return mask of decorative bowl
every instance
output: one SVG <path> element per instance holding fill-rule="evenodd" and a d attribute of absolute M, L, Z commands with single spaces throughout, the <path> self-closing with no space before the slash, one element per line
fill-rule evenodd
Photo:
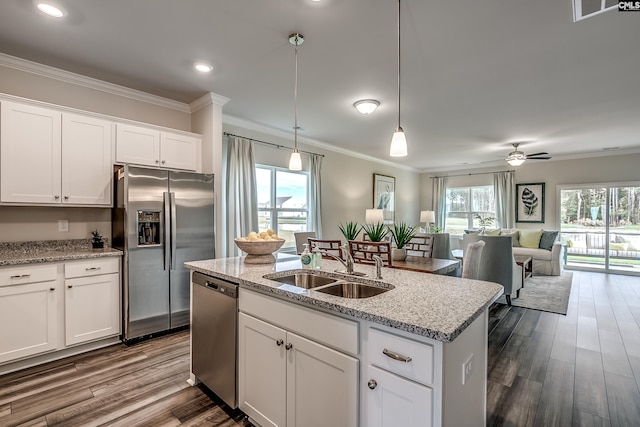
<path fill-rule="evenodd" d="M 239 249 L 247 254 L 244 261 L 245 263 L 254 264 L 263 264 L 275 262 L 275 258 L 272 253 L 275 252 L 284 244 L 285 239 L 281 239 L 264 241 L 254 241 L 233 239 Z"/>

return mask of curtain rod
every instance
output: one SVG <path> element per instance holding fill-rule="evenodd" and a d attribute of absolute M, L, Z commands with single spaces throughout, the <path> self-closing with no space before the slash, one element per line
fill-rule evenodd
<path fill-rule="evenodd" d="M 488 172 L 478 173 L 459 174 L 453 175 L 435 176 L 429 177 L 432 179 L 446 177 L 470 176 L 475 175 L 479 175 L 492 174 L 506 172 L 515 172 L 515 170 L 505 170 L 501 171 Z"/>
<path fill-rule="evenodd" d="M 236 137 L 246 139 L 255 142 L 267 145 L 272 146 L 279 149 L 281 148 L 285 148 L 290 150 L 293 148 L 283 145 L 277 144 L 256 139 L 242 136 L 226 132 L 223 132 L 223 135 L 228 136 Z M 301 150 L 297 150 L 300 152 L 305 153 L 311 155 L 316 155 L 321 157 L 325 157 L 324 155 L 307 151 Z"/>

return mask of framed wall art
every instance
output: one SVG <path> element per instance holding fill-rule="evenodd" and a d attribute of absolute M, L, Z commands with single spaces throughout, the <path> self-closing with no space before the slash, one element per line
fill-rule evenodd
<path fill-rule="evenodd" d="M 545 183 L 530 183 L 528 184 L 516 184 L 516 222 L 525 223 L 544 223 L 545 199 Z"/>
<path fill-rule="evenodd" d="M 384 213 L 384 219 L 385 223 L 392 222 L 394 221 L 395 204 L 395 177 L 377 174 L 374 174 L 373 179 L 373 209 L 382 209 Z"/>

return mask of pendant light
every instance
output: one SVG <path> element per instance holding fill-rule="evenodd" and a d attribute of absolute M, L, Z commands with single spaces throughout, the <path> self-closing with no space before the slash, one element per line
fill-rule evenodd
<path fill-rule="evenodd" d="M 401 116 L 400 113 L 400 102 L 401 98 L 400 94 L 401 82 L 401 59 L 400 52 L 401 44 L 400 40 L 401 35 L 400 8 L 400 0 L 398 0 L 397 25 L 398 32 L 397 41 L 397 92 L 398 104 L 397 125 L 391 141 L 390 152 L 390 157 L 403 157 L 407 156 L 407 144 L 405 134 L 401 126 L 400 121 Z"/>
<path fill-rule="evenodd" d="M 302 166 L 301 157 L 297 147 L 297 134 L 298 130 L 297 117 L 297 103 L 298 81 L 298 46 L 304 42 L 304 37 L 298 33 L 289 34 L 289 42 L 295 46 L 295 68 L 294 91 L 294 148 L 289 161 L 289 170 L 298 171 L 302 170 Z"/>

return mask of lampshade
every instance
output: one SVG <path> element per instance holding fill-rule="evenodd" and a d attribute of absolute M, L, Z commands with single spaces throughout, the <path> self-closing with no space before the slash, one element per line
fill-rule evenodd
<path fill-rule="evenodd" d="M 396 129 L 393 135 L 390 148 L 390 157 L 402 157 L 407 156 L 407 144 L 405 134 L 402 128 L 400 127 Z"/>
<path fill-rule="evenodd" d="M 294 171 L 301 171 L 302 169 L 301 157 L 299 152 L 297 151 L 293 151 L 290 157 L 288 169 Z"/>
<path fill-rule="evenodd" d="M 434 223 L 435 221 L 435 212 L 433 211 L 421 211 L 420 214 L 420 222 L 430 223 Z"/>
<path fill-rule="evenodd" d="M 368 224 L 379 224 L 384 222 L 384 213 L 382 209 L 368 209 L 366 210 L 365 219 L 365 223 Z"/>

